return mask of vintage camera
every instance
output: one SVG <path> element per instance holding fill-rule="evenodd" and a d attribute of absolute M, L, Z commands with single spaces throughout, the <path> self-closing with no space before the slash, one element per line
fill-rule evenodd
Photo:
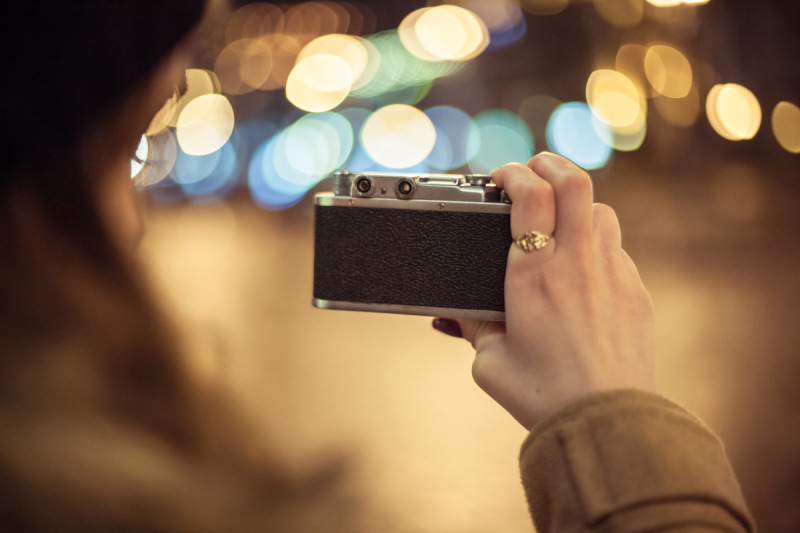
<path fill-rule="evenodd" d="M 315 216 L 313 305 L 318 308 L 380 312 L 504 321 L 504 282 L 508 251 L 512 241 L 510 230 L 510 204 L 504 191 L 498 190 L 488 176 L 447 174 L 401 175 L 371 173 L 355 174 L 342 171 L 334 174 L 334 192 L 315 195 Z"/>

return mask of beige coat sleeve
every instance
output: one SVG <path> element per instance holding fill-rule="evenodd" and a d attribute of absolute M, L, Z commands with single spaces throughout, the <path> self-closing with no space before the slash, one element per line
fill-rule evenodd
<path fill-rule="evenodd" d="M 658 395 L 632 390 L 621 390 L 593 395 L 569 405 L 536 426 L 523 444 L 520 460 L 522 479 L 528 502 L 538 533 L 675 531 L 688 532 L 754 532 L 755 528 L 720 440 L 699 420 L 681 407 Z"/>

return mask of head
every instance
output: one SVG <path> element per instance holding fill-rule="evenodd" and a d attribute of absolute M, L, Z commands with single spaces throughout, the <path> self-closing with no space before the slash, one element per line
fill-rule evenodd
<path fill-rule="evenodd" d="M 129 252 L 140 231 L 131 181 L 131 159 L 153 116 L 182 81 L 203 14 L 209 10 L 205 0 L 13 0 L 0 6 L 0 60 L 4 67 L 0 120 L 6 131 L 0 163 L 0 427 L 11 428 L 0 437 L 0 523 L 15 529 L 31 531 L 247 530 L 264 527 L 281 531 L 310 530 L 276 525 L 315 520 L 327 525 L 332 515 L 315 503 L 326 480 L 298 485 L 284 475 L 262 443 L 226 393 L 193 381 L 171 334 Z"/>

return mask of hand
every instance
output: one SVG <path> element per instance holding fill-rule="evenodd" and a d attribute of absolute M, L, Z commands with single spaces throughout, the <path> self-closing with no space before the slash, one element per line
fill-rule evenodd
<path fill-rule="evenodd" d="M 652 303 L 633 262 L 621 246 L 620 228 L 614 211 L 604 204 L 592 204 L 592 184 L 588 174 L 566 159 L 551 153 L 541 153 L 530 160 L 527 165 L 509 164 L 492 171 L 492 180 L 506 191 L 511 200 L 511 233 L 516 240 L 532 229 L 553 235 L 546 247 L 527 253 L 513 243 L 509 252 L 505 283 L 506 323 L 459 320 L 455 323 L 442 319 L 434 320 L 437 329 L 459 330 L 476 350 L 472 374 L 478 385 L 528 429 L 559 408 L 590 393 L 623 388 L 634 388 L 652 391 L 655 387 Z"/>

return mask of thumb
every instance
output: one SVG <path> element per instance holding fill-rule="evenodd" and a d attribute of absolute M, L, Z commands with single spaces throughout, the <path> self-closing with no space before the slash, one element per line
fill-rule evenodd
<path fill-rule="evenodd" d="M 433 320 L 433 327 L 443 333 L 456 337 L 460 337 L 470 342 L 477 351 L 480 345 L 489 337 L 498 334 L 505 334 L 505 323 L 501 322 L 483 321 L 471 319 L 455 319 L 437 318 Z"/>

